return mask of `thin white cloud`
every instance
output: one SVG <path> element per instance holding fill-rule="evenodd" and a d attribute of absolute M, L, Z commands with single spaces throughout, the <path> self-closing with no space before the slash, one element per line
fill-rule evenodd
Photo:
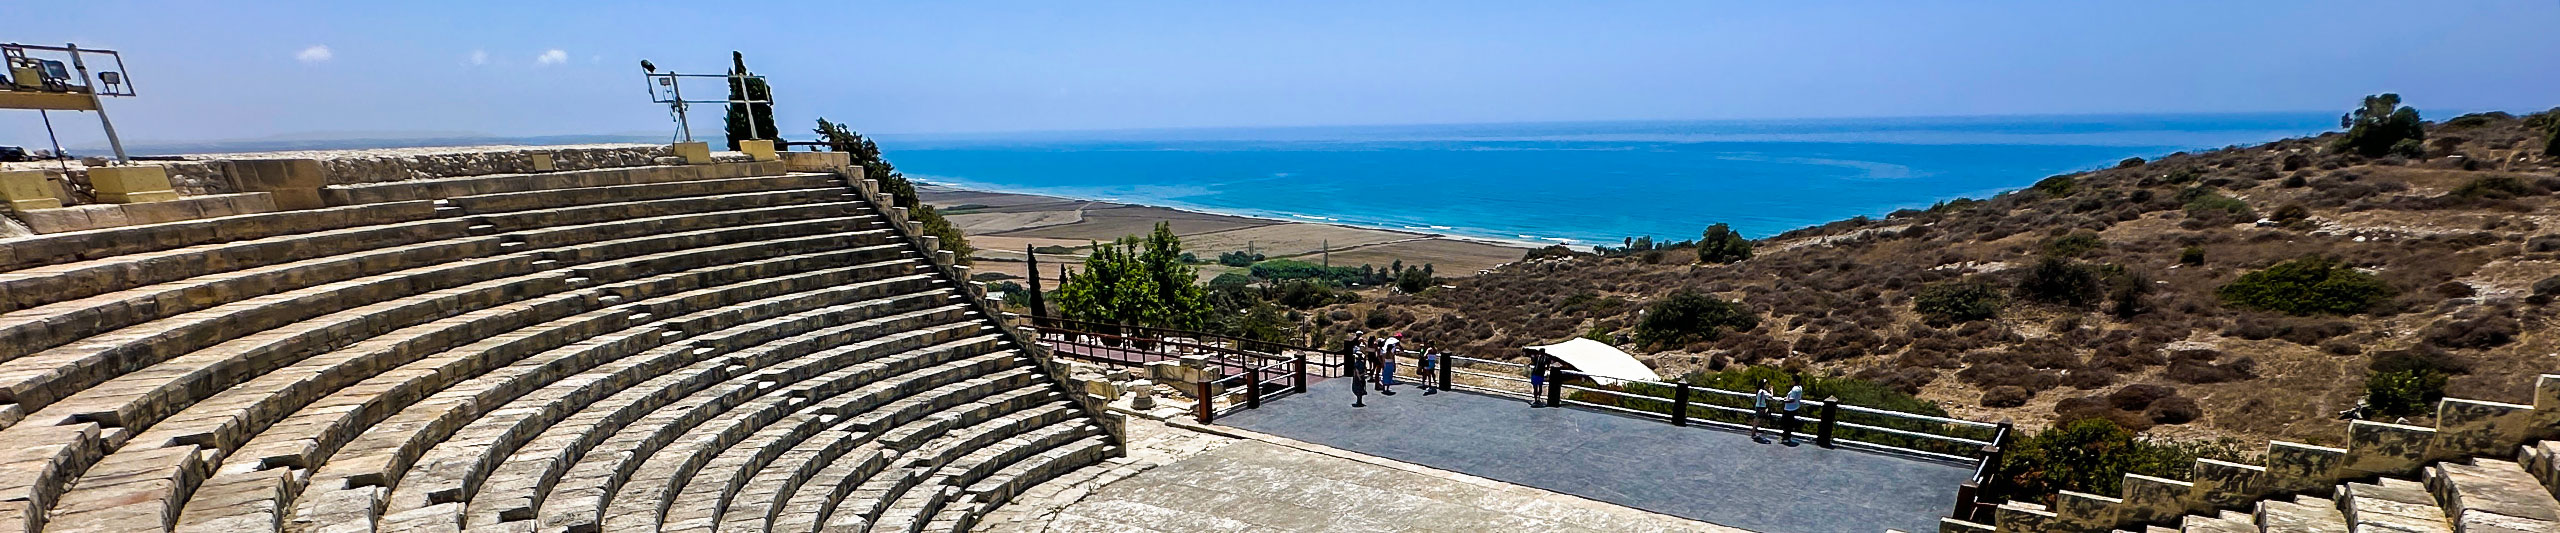
<path fill-rule="evenodd" d="M 302 50 L 295 55 L 296 60 L 307 64 L 325 62 L 333 59 L 333 51 L 326 45 L 314 45 Z"/>
<path fill-rule="evenodd" d="M 488 63 L 489 59 L 488 53 L 484 50 L 474 50 L 469 54 L 468 59 L 469 64 L 474 65 L 484 65 Z"/>
<path fill-rule="evenodd" d="M 558 49 L 549 49 L 536 58 L 536 63 L 545 65 L 566 63 L 569 55 L 564 50 Z"/>

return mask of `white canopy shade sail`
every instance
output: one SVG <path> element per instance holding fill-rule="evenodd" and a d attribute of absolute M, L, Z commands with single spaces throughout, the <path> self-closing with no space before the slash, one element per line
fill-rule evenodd
<path fill-rule="evenodd" d="M 1599 384 L 1614 385 L 1623 380 L 1663 381 L 1657 373 L 1631 355 L 1608 344 L 1586 338 L 1576 338 L 1560 343 L 1528 347 L 1543 350 L 1581 373 L 1592 375 Z"/>

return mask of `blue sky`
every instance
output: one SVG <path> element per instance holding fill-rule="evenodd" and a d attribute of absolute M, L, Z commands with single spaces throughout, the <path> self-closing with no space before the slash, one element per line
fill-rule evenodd
<path fill-rule="evenodd" d="M 646 103 L 637 61 L 688 72 L 719 72 L 732 49 L 745 51 L 750 67 L 772 78 L 787 134 L 804 135 L 811 118 L 824 115 L 875 133 L 1546 121 L 2343 110 L 2366 92 L 2399 91 L 2424 110 L 2535 110 L 2560 103 L 2560 0 L 2451 2 L 2276 1 L 2228 2 L 751 2 L 619 3 L 605 2 L 140 2 L 86 0 L 13 10 L 8 39 L 45 44 L 73 43 L 123 50 L 143 96 L 109 104 L 127 140 L 176 141 L 395 133 L 523 135 L 665 132 L 664 110 Z M 41 145 L 43 129 L 33 112 L 0 111 L 0 144 Z M 94 143 L 94 121 L 56 115 L 70 145 Z"/>

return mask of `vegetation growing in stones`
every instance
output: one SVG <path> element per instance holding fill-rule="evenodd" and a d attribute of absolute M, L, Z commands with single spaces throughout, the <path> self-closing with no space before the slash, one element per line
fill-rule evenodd
<path fill-rule="evenodd" d="M 952 252 L 961 264 L 970 264 L 974 249 L 969 243 L 965 234 L 932 207 L 921 202 L 912 183 L 883 157 L 876 143 L 840 123 L 833 123 L 821 116 L 814 131 L 821 141 L 827 143 L 830 151 L 849 153 L 853 164 L 863 168 L 863 178 L 877 181 L 882 191 L 890 195 L 894 204 L 908 209 L 910 217 L 919 222 L 925 234 L 939 237 L 941 249 Z M 1039 253 L 1060 253 L 1064 252 L 1040 251 Z"/>
<path fill-rule="evenodd" d="M 2240 461 L 2244 451 L 2236 439 L 2214 442 L 2157 440 L 2138 436 L 2136 432 L 2104 418 L 2086 418 L 2059 423 L 2042 431 L 2014 440 L 1997 473 L 2006 482 L 1994 484 L 1996 497 L 2053 503 L 2051 497 L 2060 490 L 2099 494 L 2120 494 L 2125 474 L 2134 474 L 2186 481 L 2191 476 L 2193 461 L 2198 458 Z"/>

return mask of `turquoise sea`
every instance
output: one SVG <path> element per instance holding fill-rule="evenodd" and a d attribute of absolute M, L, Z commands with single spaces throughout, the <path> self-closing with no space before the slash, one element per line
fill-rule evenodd
<path fill-rule="evenodd" d="M 1342 223 L 1507 240 L 1614 245 L 1631 236 L 1692 240 L 1710 223 L 1726 222 L 1754 238 L 1858 215 L 1876 216 L 1958 197 L 1984 197 L 2056 174 L 2106 167 L 2126 157 L 2148 157 L 2313 134 L 2336 126 L 2334 113 L 2266 113 L 2199 115 L 2021 116 L 2008 117 L 1502 124 L 1153 130 L 881 136 L 885 154 L 913 179 L 968 188 L 1044 194 L 1307 221 Z"/>

